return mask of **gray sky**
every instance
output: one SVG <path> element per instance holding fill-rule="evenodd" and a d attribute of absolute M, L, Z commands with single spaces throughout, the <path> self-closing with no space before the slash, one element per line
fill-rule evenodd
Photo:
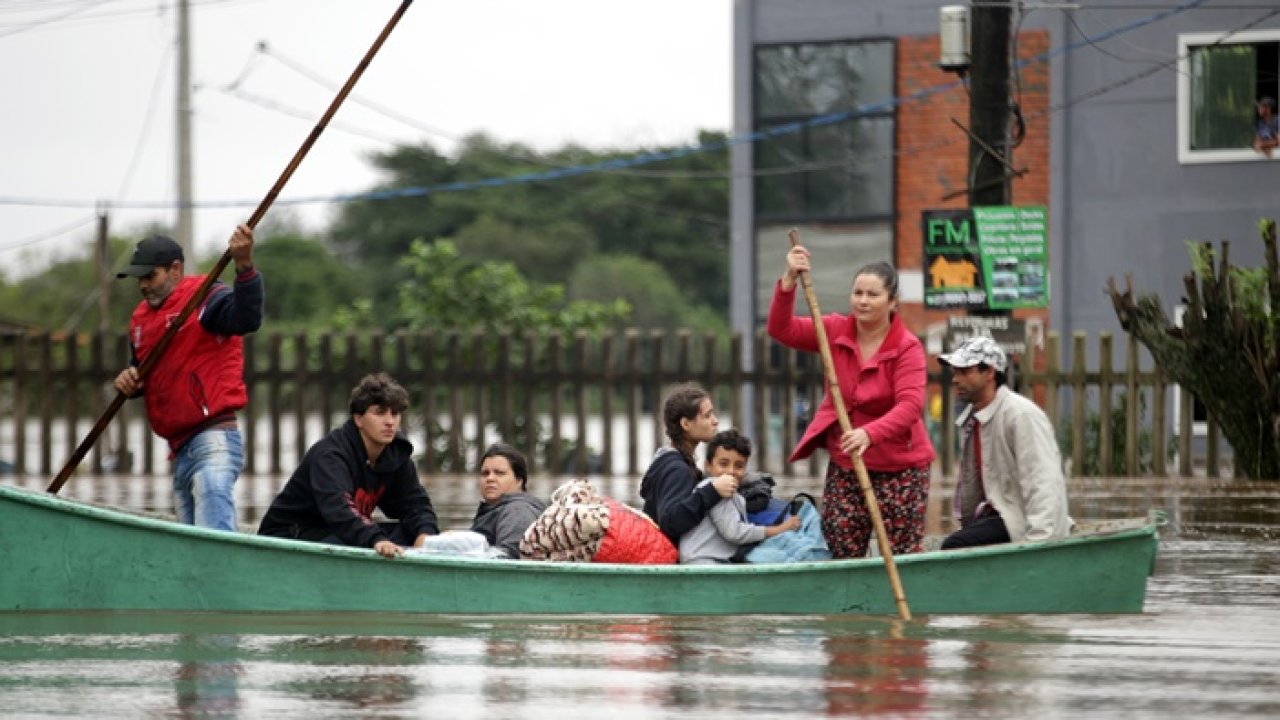
<path fill-rule="evenodd" d="M 569 142 L 595 147 L 646 147 L 691 141 L 697 129 L 730 129 L 732 0 L 416 0 L 281 195 L 282 199 L 360 192 L 378 179 L 366 161 L 367 153 L 426 139 L 448 153 L 455 138 L 477 131 L 547 149 Z M 174 199 L 174 16 L 170 1 L 149 0 L 0 0 L 0 92 L 5 110 L 0 116 L 0 198 L 79 201 L 165 201 Z M 396 0 L 192 0 L 195 193 L 199 201 L 250 200 L 247 206 L 196 212 L 196 239 L 202 254 L 222 248 L 234 224 L 250 216 L 400 3 Z M 91 243 L 93 208 L 0 204 L 0 269 L 11 279 L 56 257 L 84 253 Z M 112 210 L 113 233 L 128 234 L 150 219 L 173 223 L 172 209 Z M 334 205 L 293 206 L 310 227 L 324 222 Z"/>

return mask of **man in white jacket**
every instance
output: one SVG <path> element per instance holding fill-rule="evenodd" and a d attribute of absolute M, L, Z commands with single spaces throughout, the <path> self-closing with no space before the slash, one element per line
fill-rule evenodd
<path fill-rule="evenodd" d="M 942 549 L 948 549 L 1027 540 L 1045 540 L 1066 537 L 1071 527 L 1059 450 L 1049 418 L 1034 402 L 1010 390 L 1006 384 L 1007 359 L 1003 351 L 990 337 L 972 337 L 950 353 L 938 356 L 940 362 L 952 368 L 952 384 L 958 398 L 969 403 L 956 422 L 960 429 L 961 455 L 954 504 L 961 528 L 943 541 Z"/>

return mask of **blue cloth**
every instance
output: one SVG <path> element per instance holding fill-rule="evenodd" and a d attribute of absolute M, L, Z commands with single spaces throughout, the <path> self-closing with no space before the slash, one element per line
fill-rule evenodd
<path fill-rule="evenodd" d="M 215 428 L 203 431 L 186 442 L 175 454 L 175 473 L 173 482 L 177 515 L 182 523 L 230 531 L 238 530 L 234 491 L 234 485 L 244 464 L 243 438 L 238 429 Z"/>
<path fill-rule="evenodd" d="M 788 501 L 777 498 L 771 498 L 766 508 L 757 512 L 747 514 L 747 521 L 753 524 L 766 526 L 775 524 L 789 515 L 787 511 Z"/>
<path fill-rule="evenodd" d="M 747 554 L 746 559 L 748 563 L 780 563 L 830 560 L 832 556 L 822 533 L 821 520 L 817 511 L 811 503 L 803 502 L 799 514 L 801 525 L 798 530 L 779 534 L 764 540 Z"/>

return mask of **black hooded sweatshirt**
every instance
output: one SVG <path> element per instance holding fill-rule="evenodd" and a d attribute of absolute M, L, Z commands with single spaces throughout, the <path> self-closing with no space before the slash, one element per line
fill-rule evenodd
<path fill-rule="evenodd" d="M 370 517 L 377 507 L 389 518 L 398 519 L 408 538 L 415 538 L 421 533 L 438 534 L 437 518 L 428 495 L 419 480 L 412 458 L 413 445 L 400 434 L 383 450 L 373 467 L 369 467 L 368 455 L 354 421 L 350 420 L 313 445 L 260 522 L 259 535 L 319 540 L 330 535 L 351 546 L 372 548 L 377 542 L 389 539 L 382 527 Z"/>
<path fill-rule="evenodd" d="M 671 542 L 678 546 L 680 537 L 698 525 L 708 513 L 721 499 L 716 489 L 710 484 L 697 488 L 703 474 L 690 464 L 687 458 L 674 448 L 664 447 L 657 451 L 641 483 L 640 494 L 644 501 L 643 510 L 655 522 Z"/>

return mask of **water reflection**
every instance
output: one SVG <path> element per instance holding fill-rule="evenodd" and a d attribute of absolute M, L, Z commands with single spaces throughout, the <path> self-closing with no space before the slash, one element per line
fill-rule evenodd
<path fill-rule="evenodd" d="M 239 677 L 244 669 L 239 659 L 240 648 L 238 635 L 214 634 L 200 635 L 184 634 L 177 639 L 174 651 L 179 662 L 174 677 L 176 704 L 179 718 L 237 718 L 240 705 L 238 690 Z"/>
<path fill-rule="evenodd" d="M 412 637 L 358 636 L 339 637 L 309 637 L 286 641 L 273 649 L 272 655 L 314 667 L 314 671 L 284 683 L 284 689 L 293 694 L 323 702 L 321 706 L 359 710 L 374 710 L 410 706 L 420 692 L 411 671 L 424 663 L 425 653 L 420 640 Z"/>
<path fill-rule="evenodd" d="M 928 695 L 926 679 L 929 667 L 928 640 L 905 635 L 905 623 L 895 620 L 888 624 L 883 634 L 857 635 L 829 632 L 822 638 L 822 648 L 826 655 L 824 679 L 825 713 L 830 716 L 859 715 L 917 715 L 926 708 Z"/>

